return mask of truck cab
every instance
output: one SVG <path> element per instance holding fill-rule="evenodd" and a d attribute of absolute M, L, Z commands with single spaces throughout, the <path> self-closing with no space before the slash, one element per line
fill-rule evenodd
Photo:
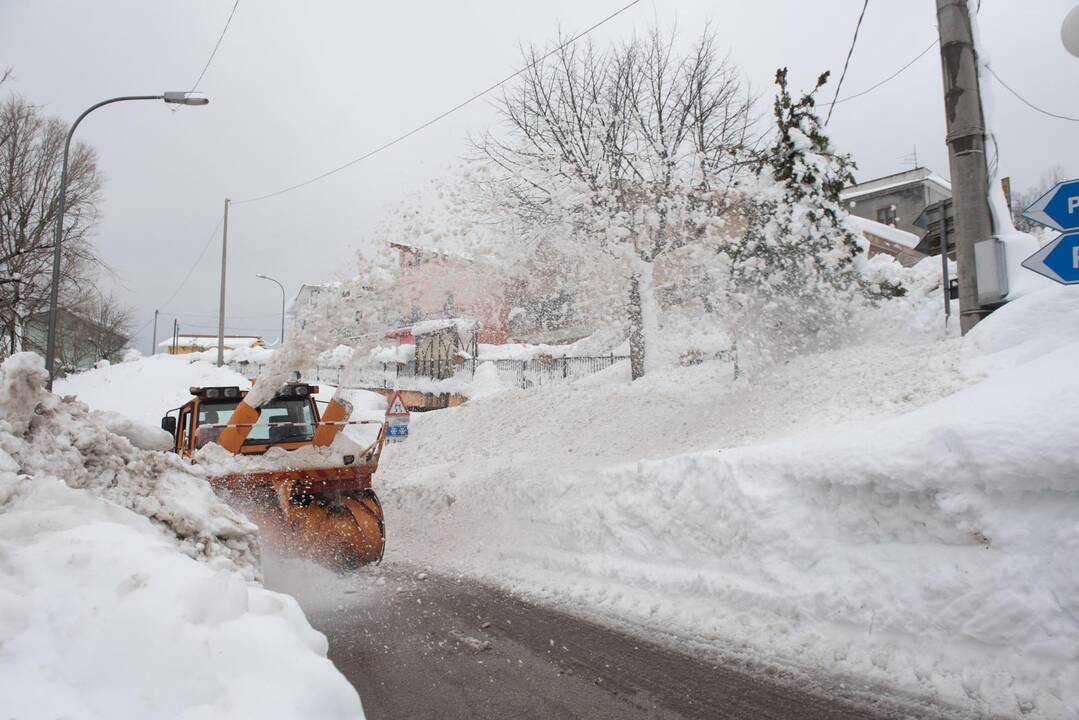
<path fill-rule="evenodd" d="M 319 388 L 305 383 L 289 383 L 281 389 L 273 399 L 261 407 L 258 421 L 253 424 L 240 450 L 241 454 L 263 454 L 272 446 L 292 450 L 311 444 L 320 420 L 320 415 L 315 399 Z M 180 407 L 168 411 L 161 421 L 161 427 L 173 436 L 173 451 L 189 458 L 199 449 L 208 443 L 215 441 L 228 424 L 237 406 L 248 392 L 235 386 L 190 387 L 192 399 Z"/>

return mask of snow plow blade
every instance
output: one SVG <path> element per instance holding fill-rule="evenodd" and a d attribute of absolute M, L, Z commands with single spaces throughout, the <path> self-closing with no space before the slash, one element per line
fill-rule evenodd
<path fill-rule="evenodd" d="M 210 480 L 215 489 L 242 507 L 259 526 L 261 534 L 271 547 L 285 555 L 308 558 L 337 570 L 348 571 L 381 560 L 385 545 L 385 531 L 382 507 L 370 484 L 371 468 L 363 465 L 345 467 L 257 472 L 223 476 Z"/>

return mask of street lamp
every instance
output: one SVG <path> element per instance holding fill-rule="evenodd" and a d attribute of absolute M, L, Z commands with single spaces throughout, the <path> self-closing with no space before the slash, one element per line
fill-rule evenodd
<path fill-rule="evenodd" d="M 279 347 L 283 346 L 285 327 L 285 314 L 286 294 L 283 285 L 275 279 L 262 274 L 256 274 L 256 278 L 264 279 L 273 282 L 278 285 L 281 291 L 282 297 L 281 325 Z"/>
<path fill-rule="evenodd" d="M 146 100 L 162 100 L 167 103 L 195 106 L 203 106 L 209 103 L 208 98 L 185 92 L 164 92 L 158 95 L 122 96 L 100 102 L 88 108 L 77 118 L 68 131 L 65 141 L 58 204 L 49 308 L 46 347 L 46 367 L 49 376 L 47 386 L 50 391 L 53 383 L 58 299 L 62 250 L 63 225 L 66 199 L 66 185 L 70 145 L 74 132 L 83 119 L 94 110 L 109 104 L 125 101 Z"/>

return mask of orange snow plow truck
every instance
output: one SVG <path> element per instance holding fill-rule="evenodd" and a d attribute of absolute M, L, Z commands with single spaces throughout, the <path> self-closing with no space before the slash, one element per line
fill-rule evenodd
<path fill-rule="evenodd" d="M 377 467 L 386 433 L 383 423 L 365 421 L 380 426 L 374 443 L 354 453 L 335 455 L 328 450 L 347 421 L 352 408 L 335 397 L 321 415 L 315 397 L 319 387 L 294 381 L 283 386 L 270 401 L 256 409 L 245 403 L 246 392 L 237 387 L 191 387 L 192 400 L 162 417 L 161 428 L 173 435 L 173 450 L 196 463 L 195 452 L 211 442 L 236 456 L 260 456 L 277 447 L 290 452 L 314 446 L 320 452 L 296 452 L 296 463 L 280 457 L 271 469 L 252 470 L 239 463 L 224 472 L 211 469 L 211 484 L 222 497 L 249 515 L 268 544 L 284 554 L 312 559 L 338 570 L 350 570 L 382 559 L 385 543 L 384 512 L 371 486 L 371 477 Z"/>

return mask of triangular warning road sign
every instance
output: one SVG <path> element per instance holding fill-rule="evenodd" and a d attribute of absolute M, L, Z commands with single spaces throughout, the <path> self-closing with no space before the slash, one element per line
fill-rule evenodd
<path fill-rule="evenodd" d="M 396 416 L 403 416 L 408 417 L 410 413 L 405 404 L 399 391 L 395 391 L 389 403 L 388 408 L 385 414 L 387 417 Z"/>

